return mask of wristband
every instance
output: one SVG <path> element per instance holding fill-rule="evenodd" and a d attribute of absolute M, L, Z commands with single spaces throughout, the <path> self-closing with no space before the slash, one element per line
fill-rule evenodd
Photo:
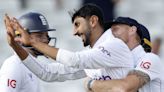
<path fill-rule="evenodd" d="M 95 80 L 91 79 L 90 79 L 87 84 L 87 87 L 89 91 L 92 91 L 92 87 L 91 89 L 93 83 L 94 83 Z"/>

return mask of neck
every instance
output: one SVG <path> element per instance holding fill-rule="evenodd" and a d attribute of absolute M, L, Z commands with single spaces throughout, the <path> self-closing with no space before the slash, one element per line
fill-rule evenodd
<path fill-rule="evenodd" d="M 99 27 L 98 27 L 94 29 L 91 34 L 90 43 L 91 49 L 100 37 L 101 37 L 104 32 L 103 28 Z"/>
<path fill-rule="evenodd" d="M 130 50 L 132 50 L 138 46 L 139 44 L 140 43 L 136 40 L 132 40 L 134 41 L 129 41 L 127 44 Z"/>

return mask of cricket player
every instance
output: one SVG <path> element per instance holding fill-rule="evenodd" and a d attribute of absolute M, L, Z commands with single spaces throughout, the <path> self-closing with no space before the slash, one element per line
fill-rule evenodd
<path fill-rule="evenodd" d="M 15 52 L 12 56 L 5 60 L 0 70 L 0 91 L 3 92 L 40 92 L 39 84 L 36 75 L 35 75 L 27 68 L 26 68 L 24 64 L 23 65 L 21 61 Z M 30 36 L 37 40 L 42 42 L 46 44 L 48 44 L 49 40 L 48 31 L 53 31 L 56 29 L 50 29 L 48 26 L 47 20 L 44 17 L 44 16 L 38 13 L 33 13 L 29 12 L 31 13 L 27 13 L 21 16 L 19 19 L 20 22 L 23 22 L 22 26 L 26 27 L 29 30 L 25 30 L 29 33 L 30 33 Z M 44 55 L 33 48 L 32 47 L 22 46 L 25 50 L 35 57 L 39 56 L 40 55 Z M 20 37 L 19 33 L 17 31 L 16 33 L 16 37 Z M 44 20 L 46 24 L 44 25 L 42 25 L 42 21 Z M 6 21 L 6 24 L 8 24 L 8 21 Z M 32 25 L 34 26 L 29 26 Z M 44 33 L 43 31 L 44 29 Z"/>
<path fill-rule="evenodd" d="M 50 81 L 56 81 L 53 79 L 57 77 L 51 76 L 56 74 L 52 72 L 56 69 L 56 67 L 52 67 L 47 65 L 42 67 L 40 63 L 29 53 L 19 46 L 16 41 L 20 41 L 25 45 L 29 45 L 32 46 L 41 52 L 42 52 L 46 55 L 51 57 L 57 61 L 57 62 L 62 63 L 67 66 L 70 66 L 76 69 L 87 69 L 85 71 L 88 77 L 91 77 L 92 79 L 99 80 L 105 80 L 122 78 L 126 76 L 127 74 L 134 66 L 133 58 L 130 50 L 126 44 L 121 40 L 117 38 L 113 37 L 110 30 L 104 31 L 103 19 L 101 11 L 97 6 L 88 4 L 84 6 L 77 11 L 73 14 L 72 20 L 74 27 L 74 34 L 77 35 L 82 38 L 85 47 L 86 46 L 90 45 L 91 49 L 83 51 L 77 52 L 73 52 L 66 50 L 52 47 L 48 45 L 31 38 L 27 32 L 20 26 L 18 22 L 15 22 L 17 26 L 16 28 L 21 34 L 21 38 L 20 38 L 15 41 L 16 40 L 9 39 L 9 43 L 10 45 L 15 51 L 26 66 L 35 74 L 40 78 L 43 80 Z M 12 33 L 14 31 L 12 30 L 7 30 Z M 14 36 L 12 35 L 8 35 L 12 38 Z"/>
<path fill-rule="evenodd" d="M 134 56 L 136 64 L 136 68 L 130 72 L 129 73 L 126 78 L 118 80 L 103 81 L 99 81 L 89 80 L 88 81 L 86 85 L 88 88 L 94 92 L 136 92 L 138 89 L 138 92 L 164 92 L 164 79 L 162 75 L 162 74 L 164 71 L 163 64 L 164 66 L 163 62 L 161 62 L 158 56 L 150 52 L 151 51 L 151 47 L 149 31 L 148 32 L 147 28 L 142 25 L 141 25 L 140 29 L 142 30 L 142 37 L 141 42 L 144 42 L 143 45 L 145 47 L 145 51 L 140 47 L 142 46 L 137 46 L 132 52 Z M 126 32 L 123 30 L 115 29 L 117 26 L 121 28 L 121 25 L 126 25 L 131 26 L 126 23 L 119 21 L 119 19 L 116 19 L 112 24 L 111 28 L 114 35 L 119 38 L 125 38 L 124 34 L 128 34 L 131 32 Z M 138 43 L 138 41 L 134 42 L 137 43 Z M 135 38 L 135 36 L 132 37 Z"/>
<path fill-rule="evenodd" d="M 21 61 L 19 57 L 18 57 L 16 53 L 14 53 L 14 55 L 8 58 L 3 64 L 0 71 L 0 91 L 3 92 L 40 92 L 39 87 L 38 81 L 36 75 L 35 75 L 27 68 L 25 66 Z M 26 30 L 24 31 L 28 32 L 33 39 L 37 40 L 46 44 L 48 44 L 51 39 L 53 39 L 48 36 L 48 31 L 55 31 L 55 29 L 50 29 L 48 23 L 46 19 L 42 14 L 35 12 L 30 12 L 23 15 L 19 18 L 19 21 L 24 28 L 26 28 Z M 49 65 L 54 67 L 53 70 L 52 75 L 55 81 L 62 81 L 70 79 L 78 79 L 82 77 L 85 77 L 85 72 L 77 69 L 70 68 L 58 63 L 57 63 Z M 37 56 L 42 56 L 43 54 L 39 52 L 35 49 L 33 47 L 16 44 L 19 45 L 22 49 L 22 47 L 36 59 Z M 11 28 L 13 31 L 13 27 L 11 27 L 14 21 L 9 19 L 9 17 L 6 17 L 5 20 L 5 24 L 8 25 L 7 28 L 8 31 L 11 31 Z M 14 31 L 16 32 L 12 34 L 15 36 L 16 34 L 16 38 L 15 39 L 21 36 L 18 31 Z M 43 62 L 39 62 L 42 63 L 41 67 L 42 67 L 49 64 Z M 14 39 L 8 36 L 8 39 Z"/>

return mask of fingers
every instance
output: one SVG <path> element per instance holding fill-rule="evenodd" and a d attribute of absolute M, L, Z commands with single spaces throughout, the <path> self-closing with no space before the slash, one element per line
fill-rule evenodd
<path fill-rule="evenodd" d="M 15 36 L 14 29 L 11 23 L 11 19 L 10 18 L 6 13 L 5 16 L 4 20 L 7 31 L 8 32 L 10 32 L 12 36 Z"/>
<path fill-rule="evenodd" d="M 5 18 L 4 20 L 7 31 L 9 33 L 8 36 L 8 40 L 11 46 L 12 44 L 13 46 L 14 42 L 16 42 L 21 43 L 25 45 L 29 45 L 30 43 L 30 39 L 29 41 L 30 37 L 30 36 L 26 30 L 21 26 L 16 18 L 12 18 L 12 20 L 6 13 Z M 21 35 L 19 37 L 15 35 Z"/>
<path fill-rule="evenodd" d="M 14 41 L 18 43 L 18 44 L 22 44 L 22 39 L 18 37 L 14 38 Z"/>
<path fill-rule="evenodd" d="M 7 32 L 7 36 L 8 44 L 11 46 L 13 46 L 13 43 L 15 43 L 14 40 L 14 38 L 10 32 Z"/>
<path fill-rule="evenodd" d="M 5 15 L 5 19 L 4 20 L 6 25 L 9 26 L 10 22 L 10 19 L 8 15 L 6 13 Z"/>
<path fill-rule="evenodd" d="M 23 27 L 19 24 L 18 20 L 14 17 L 12 18 L 14 19 L 12 19 L 14 23 L 13 24 L 14 28 L 21 33 L 25 33 L 26 32 Z"/>
<path fill-rule="evenodd" d="M 6 30 L 9 25 L 10 27 L 10 19 L 8 15 L 6 14 L 5 13 L 4 23 L 5 21 Z"/>
<path fill-rule="evenodd" d="M 14 38 L 10 32 L 7 32 L 7 34 L 10 39 L 10 40 L 14 39 Z"/>

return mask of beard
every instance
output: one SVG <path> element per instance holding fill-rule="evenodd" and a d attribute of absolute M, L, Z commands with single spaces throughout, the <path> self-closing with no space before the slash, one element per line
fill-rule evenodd
<path fill-rule="evenodd" d="M 90 45 L 91 41 L 90 43 L 91 30 L 89 28 L 85 34 L 86 39 L 83 41 L 84 45 L 85 48 L 87 46 Z"/>

